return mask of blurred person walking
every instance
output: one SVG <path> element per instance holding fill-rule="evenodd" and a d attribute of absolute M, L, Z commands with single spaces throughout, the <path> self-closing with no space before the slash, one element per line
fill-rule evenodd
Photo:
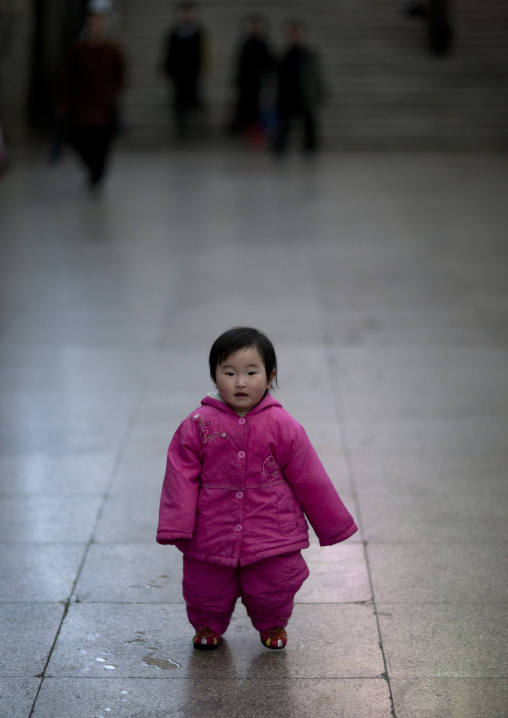
<path fill-rule="evenodd" d="M 87 12 L 84 29 L 81 38 L 71 46 L 64 73 L 64 84 L 62 98 L 57 113 L 59 118 L 68 122 L 68 140 L 80 157 L 88 173 L 88 182 L 90 190 L 96 190 L 100 187 L 106 173 L 111 147 L 118 128 L 118 100 L 125 81 L 125 58 L 121 48 L 108 34 L 108 11 L 97 9 L 92 9 Z"/>
<path fill-rule="evenodd" d="M 206 34 L 197 22 L 197 6 L 192 3 L 183 3 L 178 6 L 177 20 L 170 30 L 165 42 L 163 68 L 172 88 L 174 121 L 177 137 L 182 138 L 188 132 L 189 116 L 203 109 L 200 84 L 206 64 Z"/>
<path fill-rule="evenodd" d="M 287 30 L 288 46 L 279 63 L 278 72 L 277 107 L 278 119 L 273 148 L 276 154 L 281 154 L 285 152 L 294 121 L 301 123 L 303 127 L 303 136 L 302 149 L 306 152 L 314 152 L 318 146 L 316 115 L 317 108 L 322 100 L 323 95 L 322 78 L 319 60 L 317 54 L 306 45 L 304 25 L 300 22 L 294 21 L 289 24 Z"/>
<path fill-rule="evenodd" d="M 266 147 L 266 124 L 268 108 L 263 106 L 266 100 L 263 96 L 266 91 L 275 62 L 266 37 L 266 24 L 261 17 L 250 17 L 247 22 L 244 37 L 237 52 L 235 67 L 235 84 L 237 92 L 234 114 L 230 129 L 233 134 L 241 133 L 245 135 L 250 146 L 257 149 Z"/>
<path fill-rule="evenodd" d="M 453 42 L 453 33 L 449 0 L 429 0 L 428 5 L 428 19 L 429 25 L 428 30 L 429 44 L 431 52 L 437 55 L 443 55 L 447 53 L 451 50 Z"/>
<path fill-rule="evenodd" d="M 7 169 L 8 161 L 8 152 L 7 147 L 5 143 L 1 123 L 0 126 L 0 180 Z"/>

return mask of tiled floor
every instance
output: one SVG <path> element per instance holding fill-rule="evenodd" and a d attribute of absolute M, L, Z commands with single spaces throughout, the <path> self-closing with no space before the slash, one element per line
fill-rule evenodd
<path fill-rule="evenodd" d="M 0 412 L 0 716 L 10 718 L 160 718 L 182 716 L 324 718 L 506 718 L 508 714 L 508 200 L 508 156 L 491 154 L 329 154 L 310 162 L 294 156 L 276 164 L 268 158 L 226 153 L 125 153 L 118 153 L 105 193 L 92 199 L 82 191 L 80 173 L 71 156 L 52 168 L 37 153 L 19 158 L 0 186 Z M 155 544 L 158 501 L 167 445 L 177 425 L 211 388 L 207 373 L 208 347 L 222 330 L 239 323 L 262 327 L 274 341 L 279 355 L 279 399 L 303 423 L 362 531 L 344 544 L 322 550 L 314 540 L 306 555 L 312 575 L 299 594 L 285 652 L 263 649 L 240 604 L 221 650 L 207 655 L 193 651 L 180 588 L 181 558 L 177 550 Z"/>

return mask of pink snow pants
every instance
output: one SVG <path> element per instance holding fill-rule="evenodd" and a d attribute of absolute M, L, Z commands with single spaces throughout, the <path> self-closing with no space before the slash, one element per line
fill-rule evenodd
<path fill-rule="evenodd" d="M 208 627 L 220 634 L 225 632 L 229 624 L 237 600 L 240 596 L 254 627 L 259 631 L 265 630 L 277 626 L 285 627 L 293 611 L 295 594 L 309 575 L 308 567 L 300 551 L 288 554 L 270 557 L 248 565 L 234 567 L 200 561 L 183 555 L 183 595 L 187 605 L 187 614 L 190 622 L 196 631 L 203 627 Z"/>

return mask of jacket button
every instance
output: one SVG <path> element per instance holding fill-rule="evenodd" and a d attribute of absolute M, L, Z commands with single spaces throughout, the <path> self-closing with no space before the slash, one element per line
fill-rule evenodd
<path fill-rule="evenodd" d="M 245 456 L 245 452 L 243 451 L 239 451 L 238 453 L 238 457 L 241 459 L 243 459 Z"/>
<path fill-rule="evenodd" d="M 236 493 L 236 497 L 239 499 L 242 499 L 243 497 L 243 492 L 240 491 Z"/>
<path fill-rule="evenodd" d="M 245 424 L 245 420 L 244 418 L 240 418 L 238 421 L 239 424 L 241 425 Z"/>
<path fill-rule="evenodd" d="M 236 531 L 239 532 L 242 530 L 242 526 L 239 524 L 237 524 L 235 528 Z"/>

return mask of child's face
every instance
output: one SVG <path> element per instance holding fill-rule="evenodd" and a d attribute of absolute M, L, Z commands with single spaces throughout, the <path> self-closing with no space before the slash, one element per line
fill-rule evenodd
<path fill-rule="evenodd" d="M 263 359 L 255 347 L 251 347 L 243 350 L 229 357 L 223 362 L 217 366 L 215 379 L 217 388 L 222 399 L 240 416 L 245 416 L 263 397 L 267 389 L 271 388 L 275 375 L 274 371 L 271 376 L 267 377 Z"/>

